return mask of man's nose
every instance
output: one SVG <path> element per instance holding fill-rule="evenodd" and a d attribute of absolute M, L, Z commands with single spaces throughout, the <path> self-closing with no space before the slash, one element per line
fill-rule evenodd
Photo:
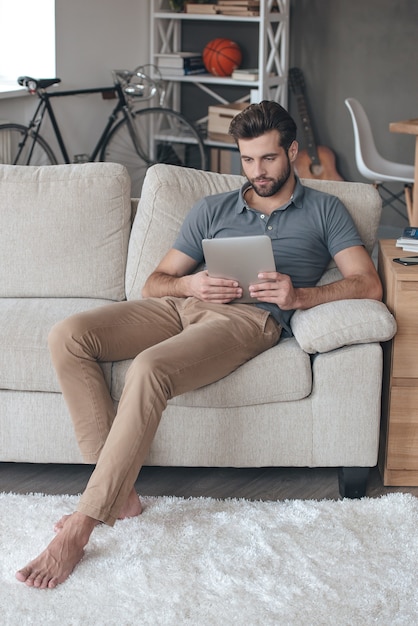
<path fill-rule="evenodd" d="M 256 178 L 266 173 L 264 162 L 261 160 L 259 161 L 255 161 L 254 164 L 254 175 Z"/>

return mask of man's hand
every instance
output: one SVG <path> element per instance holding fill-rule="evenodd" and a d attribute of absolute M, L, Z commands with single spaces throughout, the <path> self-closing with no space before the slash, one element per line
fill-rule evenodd
<path fill-rule="evenodd" d="M 366 298 L 380 300 L 382 296 L 382 288 L 380 280 L 373 263 L 370 257 L 362 246 L 353 246 L 337 253 L 334 258 L 343 278 L 334 282 L 322 286 L 306 287 L 294 287 L 289 276 L 278 272 L 265 272 L 257 275 L 261 282 L 250 287 L 250 293 L 256 301 L 273 303 L 279 306 L 282 310 L 307 309 L 328 302 L 346 299 Z"/>
<path fill-rule="evenodd" d="M 295 289 L 289 276 L 278 272 L 266 272 L 258 274 L 258 278 L 263 282 L 256 284 L 250 285 L 249 290 L 251 296 L 256 300 L 263 302 L 267 302 L 275 304 L 283 310 L 289 310 L 297 308 L 297 289 Z"/>
<path fill-rule="evenodd" d="M 192 295 L 202 301 L 221 304 L 226 304 L 242 296 L 242 289 L 237 282 L 229 279 L 216 278 L 210 276 L 206 270 L 188 276 L 190 290 Z"/>
<path fill-rule="evenodd" d="M 235 280 L 210 277 L 206 270 L 196 271 L 198 264 L 194 259 L 175 249 L 171 249 L 162 260 L 156 269 L 148 278 L 142 290 L 143 297 L 161 297 L 169 295 L 177 297 L 188 297 L 192 296 L 206 302 L 225 304 L 242 296 L 242 290 Z"/>

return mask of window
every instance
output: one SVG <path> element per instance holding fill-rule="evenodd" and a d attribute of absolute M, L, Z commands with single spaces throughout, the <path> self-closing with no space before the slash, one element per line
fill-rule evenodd
<path fill-rule="evenodd" d="M 38 77 L 51 77 L 55 75 L 55 0 L 0 0 L 0 22 L 1 26 L 0 45 L 0 90 L 15 89 L 17 85 L 16 81 L 19 75 L 32 75 Z"/>

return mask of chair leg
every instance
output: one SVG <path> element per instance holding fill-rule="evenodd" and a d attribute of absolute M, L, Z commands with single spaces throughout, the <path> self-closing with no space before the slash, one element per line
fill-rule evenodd
<path fill-rule="evenodd" d="M 405 192 L 404 190 L 398 193 L 394 193 L 386 186 L 381 183 L 376 183 L 374 186 L 379 192 L 382 198 L 382 208 L 388 205 L 396 212 L 407 221 L 408 217 L 400 210 L 394 205 L 394 202 L 398 202 L 407 207 Z M 383 194 L 383 192 L 387 194 L 387 198 Z"/>
<path fill-rule="evenodd" d="M 404 188 L 405 198 L 407 209 L 408 217 L 410 225 L 414 225 L 412 223 L 412 202 L 413 186 L 409 184 L 406 184 Z"/>
<path fill-rule="evenodd" d="M 342 498 L 363 498 L 366 494 L 367 485 L 370 467 L 340 467 L 338 473 L 339 487 L 339 491 Z"/>

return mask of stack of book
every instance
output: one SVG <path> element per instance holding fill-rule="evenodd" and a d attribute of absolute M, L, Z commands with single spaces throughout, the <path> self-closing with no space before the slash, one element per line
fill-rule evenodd
<path fill-rule="evenodd" d="M 219 14 L 227 15 L 249 17 L 255 17 L 260 15 L 260 0 L 218 0 L 217 5 Z"/>
<path fill-rule="evenodd" d="M 245 17 L 255 17 L 260 15 L 260 0 L 218 0 L 217 2 L 205 3 L 186 3 L 185 7 L 186 13 L 218 14 Z"/>
<path fill-rule="evenodd" d="M 185 9 L 185 13 L 200 14 L 217 14 L 219 13 L 218 9 L 217 2 L 209 3 L 192 3 L 186 2 Z"/>
<path fill-rule="evenodd" d="M 237 69 L 232 72 L 232 78 L 236 80 L 247 81 L 258 81 L 259 75 L 258 68 L 250 68 L 248 69 Z"/>
<path fill-rule="evenodd" d="M 396 240 L 396 246 L 401 248 L 406 251 L 414 252 L 418 252 L 418 227 L 405 227 L 401 237 Z"/>
<path fill-rule="evenodd" d="M 177 76 L 186 75 L 199 74 L 206 73 L 207 71 L 203 63 L 202 54 L 198 52 L 178 52 L 174 53 L 160 54 L 156 55 L 158 68 L 163 75 L 168 74 L 172 76 L 179 75 Z"/>

